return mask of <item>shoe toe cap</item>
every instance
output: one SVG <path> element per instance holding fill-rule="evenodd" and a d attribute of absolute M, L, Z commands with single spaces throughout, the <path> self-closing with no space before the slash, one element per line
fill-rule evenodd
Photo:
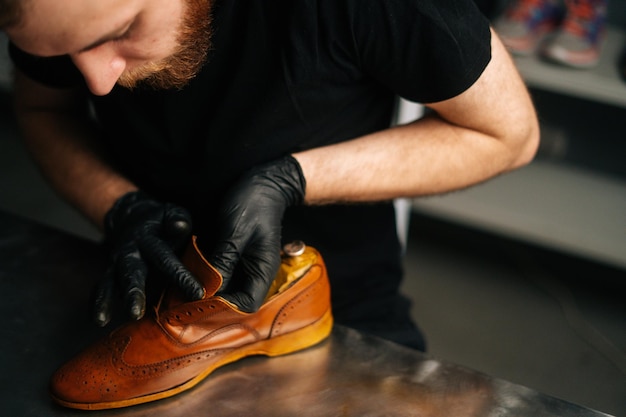
<path fill-rule="evenodd" d="M 115 401 L 120 394 L 121 387 L 111 361 L 111 346 L 106 343 L 92 346 L 65 364 L 54 373 L 50 382 L 50 391 L 54 399 L 59 403 L 75 405 L 97 403 L 108 401 Z"/>

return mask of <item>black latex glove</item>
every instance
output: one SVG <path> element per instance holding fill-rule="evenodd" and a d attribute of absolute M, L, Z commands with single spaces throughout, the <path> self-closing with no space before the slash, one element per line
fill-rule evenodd
<path fill-rule="evenodd" d="M 239 307 L 241 310 L 250 312 L 258 310 L 263 301 L 280 265 L 281 224 L 284 213 L 288 207 L 302 202 L 305 191 L 305 180 L 299 164 L 293 157 L 289 156 L 255 168 L 246 173 L 227 194 L 218 216 L 219 228 L 217 246 L 209 260 L 223 276 L 224 283 L 220 291 L 222 296 Z M 231 282 L 236 265 L 239 271 L 236 282 Z"/>
<path fill-rule="evenodd" d="M 183 265 L 175 253 L 188 243 L 191 235 L 191 218 L 186 210 L 176 205 L 155 201 L 142 192 L 131 192 L 118 199 L 105 218 L 105 240 L 111 246 L 112 262 L 103 279 L 96 288 L 94 303 L 94 318 L 97 324 L 104 326 L 110 321 L 116 290 L 120 290 L 125 303 L 125 307 L 132 319 L 139 319 L 144 315 L 146 307 L 146 283 L 149 267 L 156 268 L 163 276 L 177 284 L 186 296 L 191 300 L 200 299 L 204 296 L 204 288 Z"/>

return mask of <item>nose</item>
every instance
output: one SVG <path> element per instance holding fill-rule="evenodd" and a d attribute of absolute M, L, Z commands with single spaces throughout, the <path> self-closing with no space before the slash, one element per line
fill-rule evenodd
<path fill-rule="evenodd" d="M 70 55 L 71 59 L 82 74 L 90 91 L 95 95 L 101 96 L 110 93 L 117 81 L 124 71 L 126 67 L 126 61 L 105 45 L 101 45 L 96 48 Z"/>

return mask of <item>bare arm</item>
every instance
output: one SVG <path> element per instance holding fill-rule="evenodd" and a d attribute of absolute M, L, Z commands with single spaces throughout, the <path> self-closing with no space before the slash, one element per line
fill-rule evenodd
<path fill-rule="evenodd" d="M 410 124 L 371 134 L 351 141 L 294 154 L 301 165 L 307 182 L 305 200 L 309 205 L 338 201 L 374 201 L 409 196 L 420 196 L 446 192 L 467 187 L 528 163 L 535 154 L 539 139 L 538 121 L 528 93 L 509 56 L 496 35 L 492 31 L 492 59 L 478 81 L 469 89 L 458 96 L 442 102 L 427 104 L 436 114 Z"/>
<path fill-rule="evenodd" d="M 102 230 L 104 216 L 117 198 L 126 193 L 138 188 L 121 176 L 105 163 L 97 146 L 96 131 L 89 121 L 87 115 L 86 103 L 80 99 L 80 95 L 74 91 L 51 89 L 35 82 L 18 72 L 16 76 L 15 89 L 16 113 L 21 132 L 29 150 L 40 169 L 56 191 Z"/>

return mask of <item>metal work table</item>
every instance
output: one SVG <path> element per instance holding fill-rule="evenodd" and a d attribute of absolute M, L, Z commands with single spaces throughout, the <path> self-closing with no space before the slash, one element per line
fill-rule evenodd
<path fill-rule="evenodd" d="M 220 368 L 194 389 L 169 399 L 130 408 L 95 412 L 70 410 L 55 405 L 48 397 L 47 388 L 49 377 L 57 367 L 109 329 L 96 329 L 88 320 L 89 298 L 92 284 L 101 274 L 105 265 L 101 249 L 97 244 L 0 212 L 0 309 L 3 325 L 0 347 L 0 415 L 20 417 L 76 416 L 81 415 L 114 416 L 196 416 L 399 416 L 458 417 L 594 417 L 607 415 L 542 394 L 530 389 L 479 373 L 337 325 L 330 338 L 319 345 L 301 352 L 277 358 L 253 357 Z"/>

